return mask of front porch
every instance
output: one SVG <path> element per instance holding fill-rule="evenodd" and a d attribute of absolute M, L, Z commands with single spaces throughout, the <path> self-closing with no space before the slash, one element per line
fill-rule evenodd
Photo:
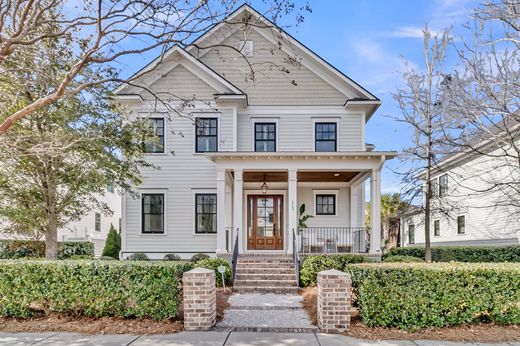
<path fill-rule="evenodd" d="M 235 246 L 239 254 L 291 254 L 296 251 L 301 254 L 334 253 L 361 253 L 368 252 L 376 255 L 380 253 L 380 172 L 385 159 L 385 153 L 368 152 L 358 153 L 234 153 L 207 154 L 217 165 L 217 255 L 233 254 Z M 372 215 L 369 227 L 365 227 L 365 182 L 370 178 L 370 200 Z M 304 215 L 310 216 L 303 224 Z"/>

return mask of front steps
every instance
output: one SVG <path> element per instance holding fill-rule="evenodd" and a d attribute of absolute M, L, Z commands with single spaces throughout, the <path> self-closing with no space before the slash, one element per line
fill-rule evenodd
<path fill-rule="evenodd" d="M 234 286 L 234 291 L 238 293 L 257 293 L 294 294 L 298 293 L 296 277 L 296 273 L 292 256 L 282 255 L 269 256 L 267 255 L 240 255 L 238 258 Z"/>

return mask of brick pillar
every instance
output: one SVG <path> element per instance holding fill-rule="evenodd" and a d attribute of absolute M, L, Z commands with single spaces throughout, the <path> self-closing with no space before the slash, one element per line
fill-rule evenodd
<path fill-rule="evenodd" d="M 210 330 L 216 322 L 216 296 L 215 271 L 204 268 L 196 268 L 183 274 L 183 293 L 184 315 L 184 329 L 193 331 L 196 330 Z"/>
<path fill-rule="evenodd" d="M 329 333 L 341 333 L 346 331 L 350 325 L 351 293 L 351 279 L 350 274 L 335 270 L 326 270 L 318 273 L 318 305 L 317 309 L 318 315 L 318 326 L 322 332 Z"/>

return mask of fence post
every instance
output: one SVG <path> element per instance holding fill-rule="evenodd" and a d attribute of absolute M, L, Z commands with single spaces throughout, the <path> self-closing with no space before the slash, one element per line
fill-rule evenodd
<path fill-rule="evenodd" d="M 205 268 L 196 268 L 183 274 L 183 293 L 184 315 L 184 329 L 192 331 L 210 330 L 216 322 L 216 295 L 215 274 L 214 270 L 210 270 Z"/>
<path fill-rule="evenodd" d="M 351 279 L 350 274 L 334 270 L 323 271 L 318 273 L 318 326 L 322 332 L 329 333 L 341 333 L 346 331 L 350 325 L 351 293 Z"/>

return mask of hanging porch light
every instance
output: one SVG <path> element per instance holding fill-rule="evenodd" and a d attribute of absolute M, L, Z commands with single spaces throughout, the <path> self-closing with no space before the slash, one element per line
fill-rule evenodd
<path fill-rule="evenodd" d="M 266 175 L 264 174 L 263 182 L 261 186 L 261 190 L 263 195 L 267 194 L 268 190 L 268 186 L 266 182 Z"/>

